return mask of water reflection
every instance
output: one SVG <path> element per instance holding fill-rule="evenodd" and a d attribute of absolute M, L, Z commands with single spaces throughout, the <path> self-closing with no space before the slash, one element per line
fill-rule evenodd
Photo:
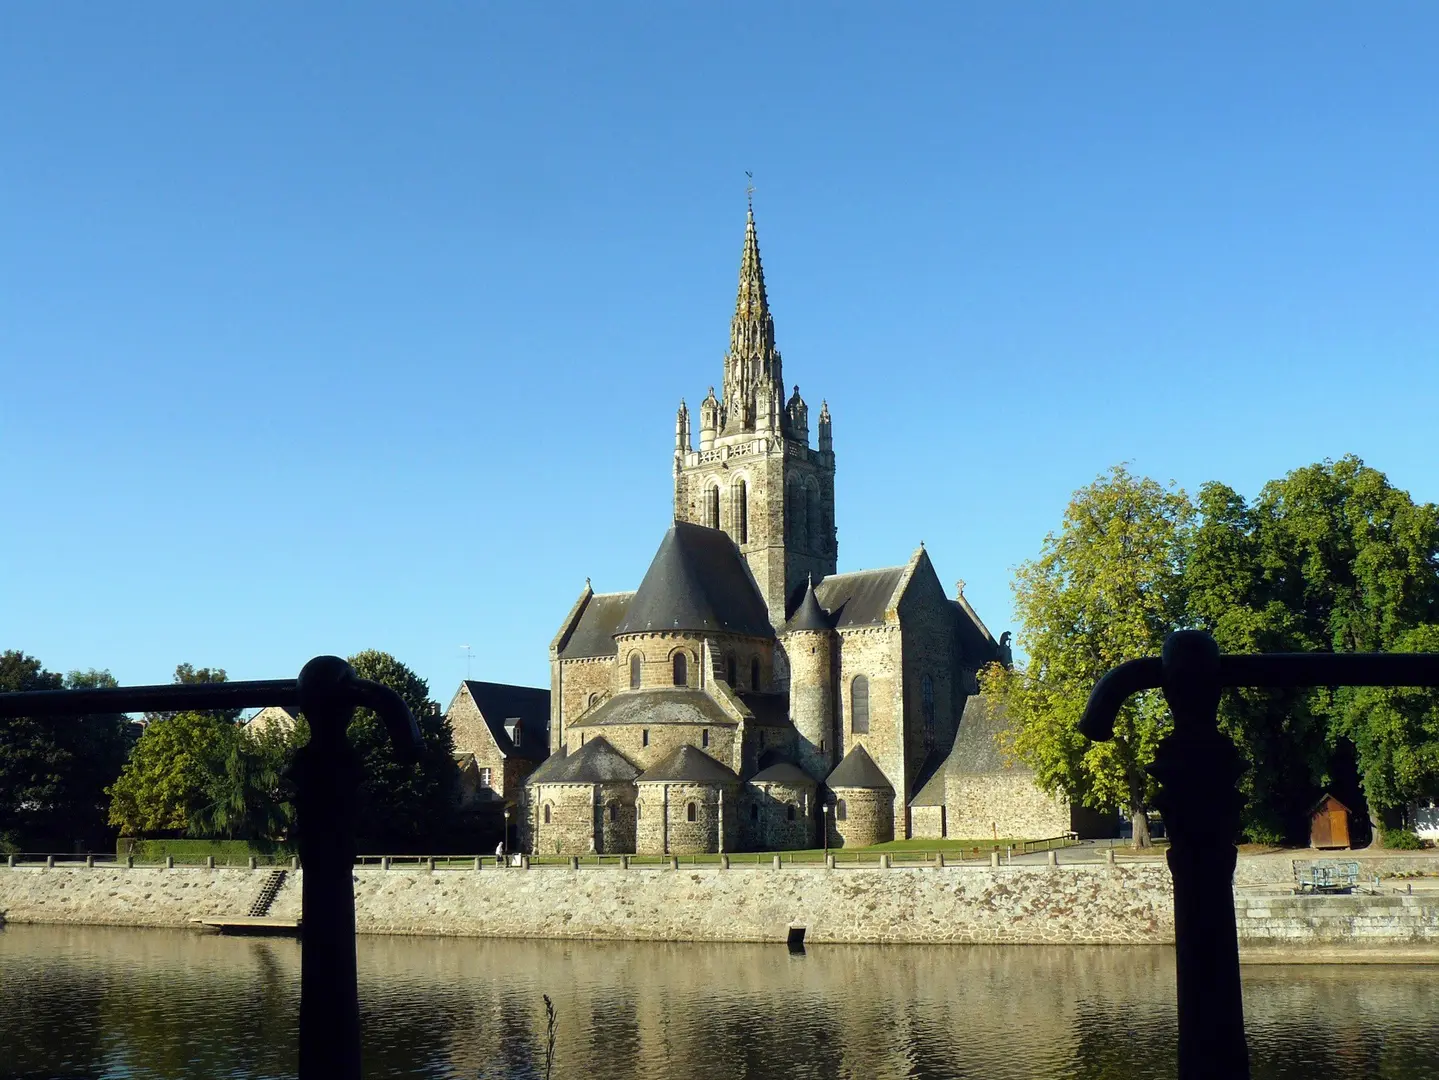
<path fill-rule="evenodd" d="M 796 958 L 778 946 L 567 943 L 366 937 L 358 943 L 367 1077 L 421 1076 L 525 1080 L 543 1075 L 543 992 L 554 998 L 560 1017 L 555 1080 L 702 1077 L 729 1080 L 835 1078 L 912 1080 L 1173 1077 L 1174 1069 L 1173 966 L 1169 950 L 1120 948 L 816 947 Z M 220 938 L 186 932 L 13 926 L 0 936 L 0 1076 L 277 1077 L 294 1075 L 299 952 L 294 941 Z M 1439 1038 L 1429 1021 L 1439 1003 L 1439 980 L 1425 967 L 1246 967 L 1246 1008 L 1257 1079 L 1439 1074 Z"/>

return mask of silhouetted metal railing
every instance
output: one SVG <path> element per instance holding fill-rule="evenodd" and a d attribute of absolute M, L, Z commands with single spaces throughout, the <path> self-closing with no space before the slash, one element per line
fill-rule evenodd
<path fill-rule="evenodd" d="M 295 831 L 302 866 L 301 991 L 299 1034 L 299 1075 L 302 1080 L 359 1080 L 361 1069 L 352 869 L 355 857 L 356 803 L 362 764 L 345 734 L 356 707 L 371 707 L 383 720 L 399 759 L 414 760 L 421 745 L 418 725 L 401 698 L 387 686 L 360 679 L 345 660 L 325 655 L 308 662 L 297 679 L 223 683 L 44 691 L 0 694 L 0 716 L 60 717 L 99 713 L 164 712 L 281 706 L 302 711 L 311 731 L 310 740 L 297 753 L 289 774 L 295 788 Z"/>
<path fill-rule="evenodd" d="M 1239 687 L 1284 688 L 1327 686 L 1439 686 L 1439 654 L 1288 654 L 1222 655 L 1212 637 L 1202 631 L 1176 631 L 1167 637 L 1161 656 L 1129 661 L 1107 673 L 1095 684 L 1079 729 L 1092 740 L 1110 740 L 1119 709 L 1131 694 L 1160 688 L 1174 716 L 1174 730 L 1160 742 L 1150 772 L 1160 786 L 1156 804 L 1163 815 L 1170 844 L 1167 857 L 1174 883 L 1175 930 L 1180 1080 L 1241 1080 L 1250 1076 L 1244 1029 L 1233 886 L 1243 801 L 1237 786 L 1244 767 L 1232 740 L 1218 730 L 1217 713 L 1222 689 Z"/>

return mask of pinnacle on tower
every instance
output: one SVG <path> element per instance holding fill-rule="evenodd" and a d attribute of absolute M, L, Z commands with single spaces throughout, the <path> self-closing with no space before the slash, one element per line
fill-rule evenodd
<path fill-rule="evenodd" d="M 788 432 L 789 427 L 783 407 L 781 359 L 774 342 L 774 324 L 769 308 L 752 206 L 748 211 L 735 308 L 731 326 L 730 343 L 724 366 L 722 434 L 729 434 L 758 429 Z"/>

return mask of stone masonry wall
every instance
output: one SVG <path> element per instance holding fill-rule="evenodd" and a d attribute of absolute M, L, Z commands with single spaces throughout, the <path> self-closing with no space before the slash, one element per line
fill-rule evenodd
<path fill-rule="evenodd" d="M 567 749 L 572 754 L 583 745 L 583 741 L 601 736 L 637 768 L 645 770 L 681 745 L 689 745 L 699 748 L 712 758 L 733 769 L 739 764 L 735 743 L 737 724 L 698 725 L 657 721 L 638 724 L 582 726 L 570 729 L 567 735 Z M 648 731 L 648 744 L 644 739 Z"/>
<path fill-rule="evenodd" d="M 592 694 L 606 695 L 613 692 L 616 666 L 614 656 L 563 661 L 557 661 L 558 686 L 552 686 L 552 701 L 559 702 L 560 715 L 558 724 L 552 717 L 551 730 L 551 742 L 554 749 L 564 744 L 569 724 L 583 713 Z"/>
<path fill-rule="evenodd" d="M 528 830 L 521 833 L 521 842 L 528 849 L 538 854 L 583 854 L 592 851 L 595 826 L 594 785 L 589 784 L 536 784 L 527 792 Z M 545 820 L 547 809 L 550 821 Z"/>
<path fill-rule="evenodd" d="M 836 807 L 831 816 L 831 846 L 863 847 L 894 840 L 892 805 L 887 792 L 869 789 L 835 788 Z M 839 801 L 844 803 L 844 816 L 840 815 Z"/>
<path fill-rule="evenodd" d="M 817 807 L 814 787 L 777 783 L 746 784 L 743 800 L 745 804 L 741 816 L 740 845 L 744 850 L 771 851 L 806 849 L 815 846 Z"/>
<path fill-rule="evenodd" d="M 1035 785 L 1033 773 L 1018 767 L 1012 773 L 954 774 L 947 779 L 947 836 L 966 839 L 999 837 L 1046 838 L 1064 835 L 1070 828 L 1069 804 L 1062 797 L 1046 795 Z"/>
<path fill-rule="evenodd" d="M 958 661 L 959 651 L 953 605 L 941 585 L 926 553 L 921 552 L 911 579 L 899 605 L 903 653 L 901 690 L 905 732 L 905 775 L 889 776 L 897 791 L 897 803 L 903 804 L 917 792 L 918 773 L 933 751 L 946 751 L 953 745 L 962 698 Z M 933 727 L 926 728 L 923 686 L 926 677 L 930 678 L 933 700 Z M 896 835 L 903 835 L 897 824 Z"/>
<path fill-rule="evenodd" d="M 837 715 L 837 736 L 840 742 L 835 759 L 838 764 L 855 745 L 863 745 L 897 792 L 891 814 L 899 813 L 902 822 L 903 801 L 899 794 L 904 782 L 903 726 L 900 671 L 901 663 L 901 637 L 898 625 L 846 629 L 839 632 L 839 647 L 836 653 L 836 673 L 838 692 L 835 703 Z M 854 733 L 852 713 L 854 678 L 862 674 L 869 680 L 869 733 Z"/>

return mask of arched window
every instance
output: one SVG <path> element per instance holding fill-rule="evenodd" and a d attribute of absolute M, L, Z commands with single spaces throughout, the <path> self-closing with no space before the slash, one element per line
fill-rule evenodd
<path fill-rule="evenodd" d="M 796 817 L 796 806 L 793 804 L 787 804 L 787 820 L 794 821 Z"/>
<path fill-rule="evenodd" d="M 935 742 L 935 706 L 933 680 L 929 674 L 925 674 L 922 679 L 922 705 L 925 745 L 932 748 Z"/>
<path fill-rule="evenodd" d="M 807 506 L 804 487 L 798 477 L 791 477 L 787 487 L 787 495 L 786 520 L 789 527 L 788 536 L 791 547 L 806 547 L 808 532 Z"/>
<path fill-rule="evenodd" d="M 845 799 L 837 799 L 835 805 L 835 812 L 834 816 L 837 821 L 842 821 L 847 819 L 847 808 Z"/>
<path fill-rule="evenodd" d="M 726 655 L 726 675 L 727 681 L 732 688 L 736 688 L 737 674 L 737 663 L 736 658 L 732 652 Z"/>
<path fill-rule="evenodd" d="M 547 803 L 543 808 L 543 818 L 544 824 L 551 824 L 551 806 Z"/>
<path fill-rule="evenodd" d="M 747 530 L 747 485 L 743 479 L 738 479 L 734 485 L 734 531 L 736 542 L 740 544 L 748 543 Z"/>
<path fill-rule="evenodd" d="M 598 703 L 600 699 L 600 694 L 596 692 L 589 695 L 587 701 L 587 707 L 592 707 Z"/>
<path fill-rule="evenodd" d="M 707 493 L 705 523 L 708 527 L 718 529 L 720 525 L 720 492 L 717 485 L 711 485 Z"/>
<path fill-rule="evenodd" d="M 806 515 L 808 530 L 806 538 L 809 549 L 814 552 L 820 552 L 824 550 L 822 543 L 822 530 L 823 526 L 818 485 L 812 480 L 806 486 Z"/>
<path fill-rule="evenodd" d="M 635 805 L 635 814 L 637 822 L 642 816 L 642 803 L 637 801 Z"/>
<path fill-rule="evenodd" d="M 630 661 L 630 688 L 635 689 L 639 688 L 641 683 L 642 659 L 640 653 L 636 652 L 631 654 Z"/>
<path fill-rule="evenodd" d="M 697 805 L 694 801 L 687 803 L 687 821 L 694 822 L 697 820 Z"/>
<path fill-rule="evenodd" d="M 758 656 L 751 659 L 750 676 L 751 690 L 756 691 L 760 691 L 761 671 L 761 665 Z"/>
<path fill-rule="evenodd" d="M 860 675 L 853 679 L 851 689 L 851 730 L 856 733 L 869 733 L 869 690 L 867 677 Z"/>
<path fill-rule="evenodd" d="M 678 686 L 687 686 L 687 656 L 683 651 L 674 653 L 673 662 L 673 685 Z"/>
<path fill-rule="evenodd" d="M 758 805 L 752 803 L 750 807 L 750 817 L 752 821 L 758 820 Z"/>
<path fill-rule="evenodd" d="M 611 823 L 617 822 L 618 814 L 618 807 L 616 803 L 612 802 L 608 804 L 608 816 Z"/>

